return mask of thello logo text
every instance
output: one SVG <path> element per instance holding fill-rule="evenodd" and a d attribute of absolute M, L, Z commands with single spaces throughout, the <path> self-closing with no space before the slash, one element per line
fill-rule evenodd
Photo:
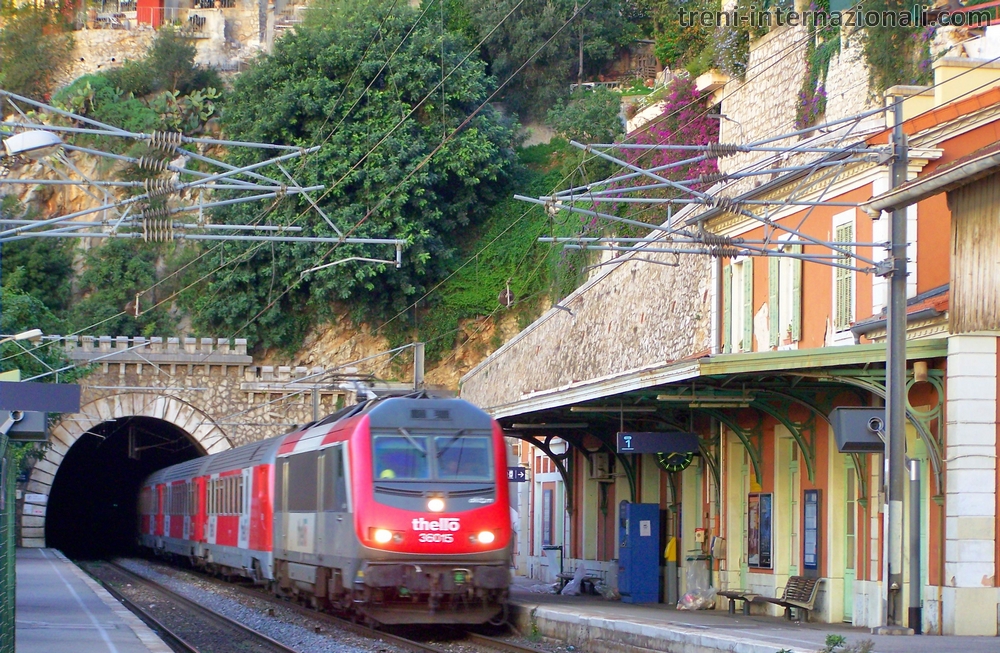
<path fill-rule="evenodd" d="M 414 531 L 458 531 L 460 528 L 460 518 L 441 518 L 434 520 L 428 520 L 421 517 L 412 519 L 412 527 Z"/>

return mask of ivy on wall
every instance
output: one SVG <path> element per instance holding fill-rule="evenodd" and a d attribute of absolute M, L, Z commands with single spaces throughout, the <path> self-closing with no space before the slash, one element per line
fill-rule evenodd
<path fill-rule="evenodd" d="M 876 12 L 896 16 L 899 22 L 895 25 L 881 24 L 865 27 L 863 45 L 864 56 L 869 69 L 869 83 L 873 93 L 880 94 L 893 85 L 928 84 L 932 78 L 930 44 L 934 34 L 934 27 L 911 23 L 906 17 L 919 16 L 923 6 L 912 0 L 869 0 L 864 6 L 866 12 Z"/>
<path fill-rule="evenodd" d="M 841 38 L 841 27 L 830 24 L 820 25 L 813 21 L 807 26 L 810 30 L 807 46 L 807 72 L 799 94 L 795 124 L 797 129 L 803 129 L 820 121 L 826 109 L 826 83 L 829 66 L 832 57 L 840 52 Z M 829 12 L 829 0 L 818 0 L 809 7 L 810 12 Z"/>

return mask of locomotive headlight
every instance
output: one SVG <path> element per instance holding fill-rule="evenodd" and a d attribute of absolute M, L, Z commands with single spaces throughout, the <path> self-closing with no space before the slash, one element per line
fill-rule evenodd
<path fill-rule="evenodd" d="M 443 499 L 436 497 L 429 499 L 427 506 L 428 510 L 432 512 L 442 512 L 445 508 L 445 503 Z"/>
<path fill-rule="evenodd" d="M 477 538 L 480 543 L 485 544 L 489 544 L 493 543 L 495 539 L 495 534 L 491 531 L 483 531 L 478 534 Z"/>
<path fill-rule="evenodd" d="M 377 543 L 382 544 L 386 544 L 393 540 L 393 535 L 392 531 L 385 529 L 378 528 L 374 530 L 373 538 Z"/>

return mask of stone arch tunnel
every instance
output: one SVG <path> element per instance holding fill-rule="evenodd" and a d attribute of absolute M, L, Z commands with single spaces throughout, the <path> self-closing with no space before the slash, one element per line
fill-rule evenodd
<path fill-rule="evenodd" d="M 206 414 L 177 398 L 144 396 L 135 393 L 98 399 L 82 407 L 80 414 L 62 419 L 52 430 L 49 447 L 31 472 L 22 513 L 22 544 L 57 548 L 73 558 L 98 558 L 130 551 L 134 544 L 137 524 L 137 495 L 142 480 L 157 469 L 202 455 L 231 448 L 229 440 Z"/>
<path fill-rule="evenodd" d="M 81 381 L 81 412 L 61 415 L 50 427 L 47 445 L 19 488 L 23 491 L 17 506 L 21 547 L 57 547 L 73 558 L 94 558 L 127 552 L 134 545 L 137 522 L 137 498 L 140 482 L 149 474 L 163 467 L 283 433 L 296 425 L 312 421 L 314 415 L 332 413 L 347 391 L 330 385 L 320 387 L 307 379 L 323 369 L 253 366 L 244 341 L 238 339 L 233 347 L 227 339 L 84 338 L 82 343 L 67 338 L 66 352 L 74 361 L 94 364 L 91 373 Z"/>
<path fill-rule="evenodd" d="M 143 416 L 133 416 L 102 423 L 90 429 L 75 442 L 63 460 L 53 482 L 47 503 L 45 540 L 47 546 L 59 549 L 72 558 L 92 559 L 128 552 L 134 544 L 137 525 L 137 494 L 142 479 L 157 469 L 193 458 L 204 453 L 188 433 L 168 422 Z"/>

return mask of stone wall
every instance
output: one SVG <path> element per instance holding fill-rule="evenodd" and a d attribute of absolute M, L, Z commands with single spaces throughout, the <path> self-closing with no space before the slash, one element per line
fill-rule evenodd
<path fill-rule="evenodd" d="M 176 28 L 188 35 L 196 49 L 195 64 L 225 70 L 236 70 L 261 51 L 270 51 L 275 33 L 274 5 L 269 3 L 263 17 L 255 0 L 241 0 L 232 8 L 185 8 L 177 10 Z M 122 14 L 126 16 L 119 29 L 93 28 L 89 25 L 73 33 L 75 43 L 70 65 L 57 80 L 57 86 L 64 86 L 83 75 L 101 72 L 120 66 L 126 61 L 142 59 L 152 45 L 156 32 L 152 27 L 138 22 L 131 13 Z"/>
<path fill-rule="evenodd" d="M 707 352 L 711 345 L 711 264 L 710 259 L 687 255 L 676 261 L 672 255 L 643 255 L 662 264 L 634 261 L 607 267 L 608 271 L 587 283 L 562 301 L 464 377 L 461 384 L 461 396 L 487 409 L 515 402 L 532 393 L 555 389 L 639 370 Z"/>
<path fill-rule="evenodd" d="M 156 33 L 150 26 L 136 26 L 131 29 L 82 29 L 73 33 L 74 45 L 71 64 L 57 81 L 59 86 L 67 85 L 82 75 L 98 73 L 121 66 L 125 61 L 142 59 L 151 45 Z"/>
<path fill-rule="evenodd" d="M 807 70 L 806 52 L 809 35 L 806 27 L 785 27 L 774 29 L 751 45 L 746 73 L 743 80 L 732 80 L 725 86 L 721 112 L 728 118 L 721 121 L 720 141 L 730 143 L 749 143 L 795 130 L 796 110 L 799 104 L 799 95 Z M 743 153 L 718 160 L 721 172 L 731 172 L 769 155 L 765 153 Z M 791 145 L 798 138 L 775 141 L 772 146 Z"/>
<path fill-rule="evenodd" d="M 869 72 L 863 54 L 861 36 L 845 28 L 841 33 L 841 46 L 840 53 L 834 56 L 830 62 L 825 83 L 827 98 L 825 121 L 832 121 L 861 113 L 878 106 L 877 98 L 872 94 L 869 82 Z M 884 115 L 875 115 L 861 123 L 855 131 L 867 131 L 868 127 L 884 125 Z"/>
<path fill-rule="evenodd" d="M 150 402 L 157 402 L 169 397 L 194 406 L 225 433 L 230 443 L 236 446 L 276 435 L 313 419 L 312 396 L 313 374 L 322 372 L 322 368 L 279 366 L 255 366 L 247 352 L 245 339 L 180 338 L 70 337 L 63 344 L 67 357 L 77 364 L 91 363 L 96 367 L 81 382 L 81 407 L 127 393 L 139 393 Z M 319 415 L 326 415 L 336 410 L 338 398 L 354 400 L 352 389 L 327 386 L 319 391 Z M 64 417 L 71 422 L 78 416 L 69 415 Z"/>

